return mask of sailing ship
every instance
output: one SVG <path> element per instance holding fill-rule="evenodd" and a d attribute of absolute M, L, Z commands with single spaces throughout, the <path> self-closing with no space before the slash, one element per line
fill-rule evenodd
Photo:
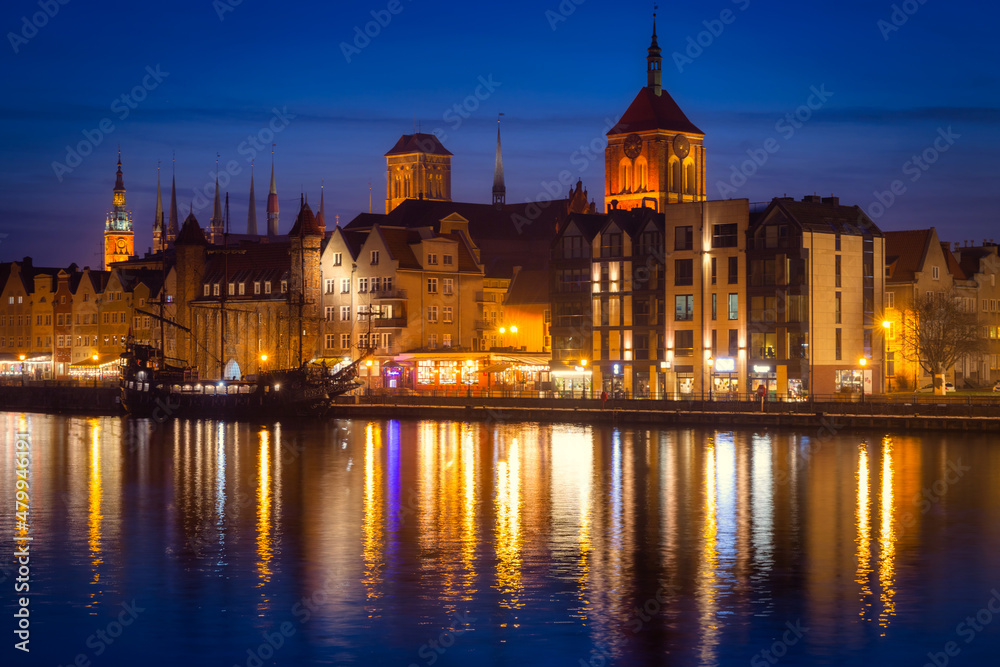
<path fill-rule="evenodd" d="M 155 416 L 190 416 L 225 419 L 324 416 L 329 412 L 336 397 L 362 386 L 358 378 L 360 366 L 374 350 L 362 347 L 359 358 L 341 368 L 331 369 L 324 362 L 317 366 L 303 361 L 302 324 L 305 298 L 302 294 L 291 305 L 298 307 L 299 367 L 263 371 L 243 379 L 227 379 L 223 362 L 226 345 L 226 295 L 223 289 L 219 305 L 220 337 L 219 380 L 200 379 L 199 370 L 164 354 L 164 327 L 168 325 L 190 334 L 192 330 L 164 316 L 166 282 L 164 278 L 160 291 L 160 315 L 139 309 L 135 311 L 159 321 L 161 330 L 159 347 L 136 342 L 130 334 L 121 357 L 120 382 L 122 404 L 130 414 Z M 228 281 L 228 194 L 226 200 L 226 231 L 221 252 L 226 256 L 224 284 Z M 299 221 L 312 221 L 312 215 L 304 201 Z M 193 342 L 214 358 L 206 346 L 193 338 Z M 299 230 L 300 239 L 304 226 L 297 223 L 292 231 Z"/>

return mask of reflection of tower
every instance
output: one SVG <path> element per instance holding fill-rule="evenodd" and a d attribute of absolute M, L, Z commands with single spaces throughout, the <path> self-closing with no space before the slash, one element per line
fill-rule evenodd
<path fill-rule="evenodd" d="M 501 147 L 500 122 L 498 117 L 498 127 L 497 142 L 495 164 L 495 170 L 493 190 L 493 202 L 494 206 L 500 207 L 505 204 L 505 196 L 506 192 L 503 167 Z"/>
<path fill-rule="evenodd" d="M 385 155 L 387 163 L 387 188 L 386 213 L 390 212 L 406 199 L 425 199 L 439 201 L 451 201 L 451 153 L 444 147 L 435 135 L 418 133 L 411 135 L 403 135 L 392 149 Z"/>
<path fill-rule="evenodd" d="M 621 210 L 651 205 L 662 211 L 664 204 L 681 202 L 704 201 L 706 196 L 704 133 L 690 121 L 670 95 L 662 87 L 662 55 L 658 45 L 654 16 L 653 35 L 647 58 L 647 85 L 639 93 L 615 127 L 608 132 L 608 146 L 605 151 L 605 206 L 610 207 L 613 200 Z M 644 200 L 651 199 L 655 204 Z"/>
<path fill-rule="evenodd" d="M 276 188 L 273 155 L 273 148 L 272 151 L 272 165 L 269 194 L 267 201 L 267 236 L 275 236 L 278 234 L 279 214 L 279 209 L 278 198 Z"/>
<path fill-rule="evenodd" d="M 114 191 L 113 206 L 106 219 L 104 250 L 104 266 L 106 270 L 115 262 L 127 261 L 134 253 L 134 232 L 131 212 L 126 210 L 125 191 L 121 163 L 121 154 L 119 147 L 118 166 Z"/>

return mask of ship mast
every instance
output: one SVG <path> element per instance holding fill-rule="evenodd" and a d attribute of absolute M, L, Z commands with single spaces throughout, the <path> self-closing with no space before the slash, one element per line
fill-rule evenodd
<path fill-rule="evenodd" d="M 228 293 L 229 284 L 228 281 L 228 246 L 229 224 L 229 208 L 228 193 L 227 191 L 225 206 L 225 229 L 223 235 L 224 274 L 223 289 L 221 290 L 220 309 L 220 354 L 219 358 L 220 368 L 220 380 L 225 380 L 225 359 L 226 319 L 225 304 Z"/>

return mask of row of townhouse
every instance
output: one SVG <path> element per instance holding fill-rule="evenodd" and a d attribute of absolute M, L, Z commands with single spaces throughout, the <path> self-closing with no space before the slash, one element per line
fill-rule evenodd
<path fill-rule="evenodd" d="M 36 267 L 29 256 L 20 261 L 0 264 L 0 278 L 3 282 L 0 294 L 0 373 L 6 376 L 21 376 L 32 379 L 59 379 L 80 375 L 113 377 L 117 372 L 117 361 L 130 331 L 138 340 L 153 342 L 159 334 L 151 315 L 141 312 L 159 297 L 163 279 L 157 272 L 137 270 L 92 271 L 88 266 L 80 270 L 74 265 L 64 268 Z"/>
<path fill-rule="evenodd" d="M 873 343 L 880 332 L 876 315 L 882 311 L 884 251 L 882 231 L 857 207 L 841 206 L 837 198 L 806 197 L 802 202 L 783 197 L 753 211 L 747 199 L 670 204 L 659 213 L 651 209 L 613 210 L 604 215 L 573 215 L 560 230 L 552 246 L 550 284 L 552 315 L 552 374 L 556 390 L 658 397 L 733 396 L 764 386 L 770 393 L 797 397 L 846 391 L 880 391 L 881 350 Z"/>

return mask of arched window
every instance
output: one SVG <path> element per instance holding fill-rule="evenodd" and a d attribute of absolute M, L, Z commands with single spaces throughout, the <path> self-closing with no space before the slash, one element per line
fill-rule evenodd
<path fill-rule="evenodd" d="M 696 183 L 695 166 L 693 160 L 686 160 L 684 166 L 684 176 L 685 194 L 696 194 Z"/>
<path fill-rule="evenodd" d="M 627 158 L 623 158 L 620 163 L 620 170 L 619 174 L 620 184 L 620 192 L 632 192 L 632 166 L 630 160 Z"/>
<path fill-rule="evenodd" d="M 639 157 L 636 161 L 635 166 L 636 174 L 636 189 L 639 191 L 646 191 L 649 189 L 648 180 L 648 165 L 645 157 Z"/>
<path fill-rule="evenodd" d="M 682 185 L 682 173 L 680 161 L 676 158 L 672 158 L 669 163 L 669 177 L 668 192 L 679 193 L 683 192 Z"/>

